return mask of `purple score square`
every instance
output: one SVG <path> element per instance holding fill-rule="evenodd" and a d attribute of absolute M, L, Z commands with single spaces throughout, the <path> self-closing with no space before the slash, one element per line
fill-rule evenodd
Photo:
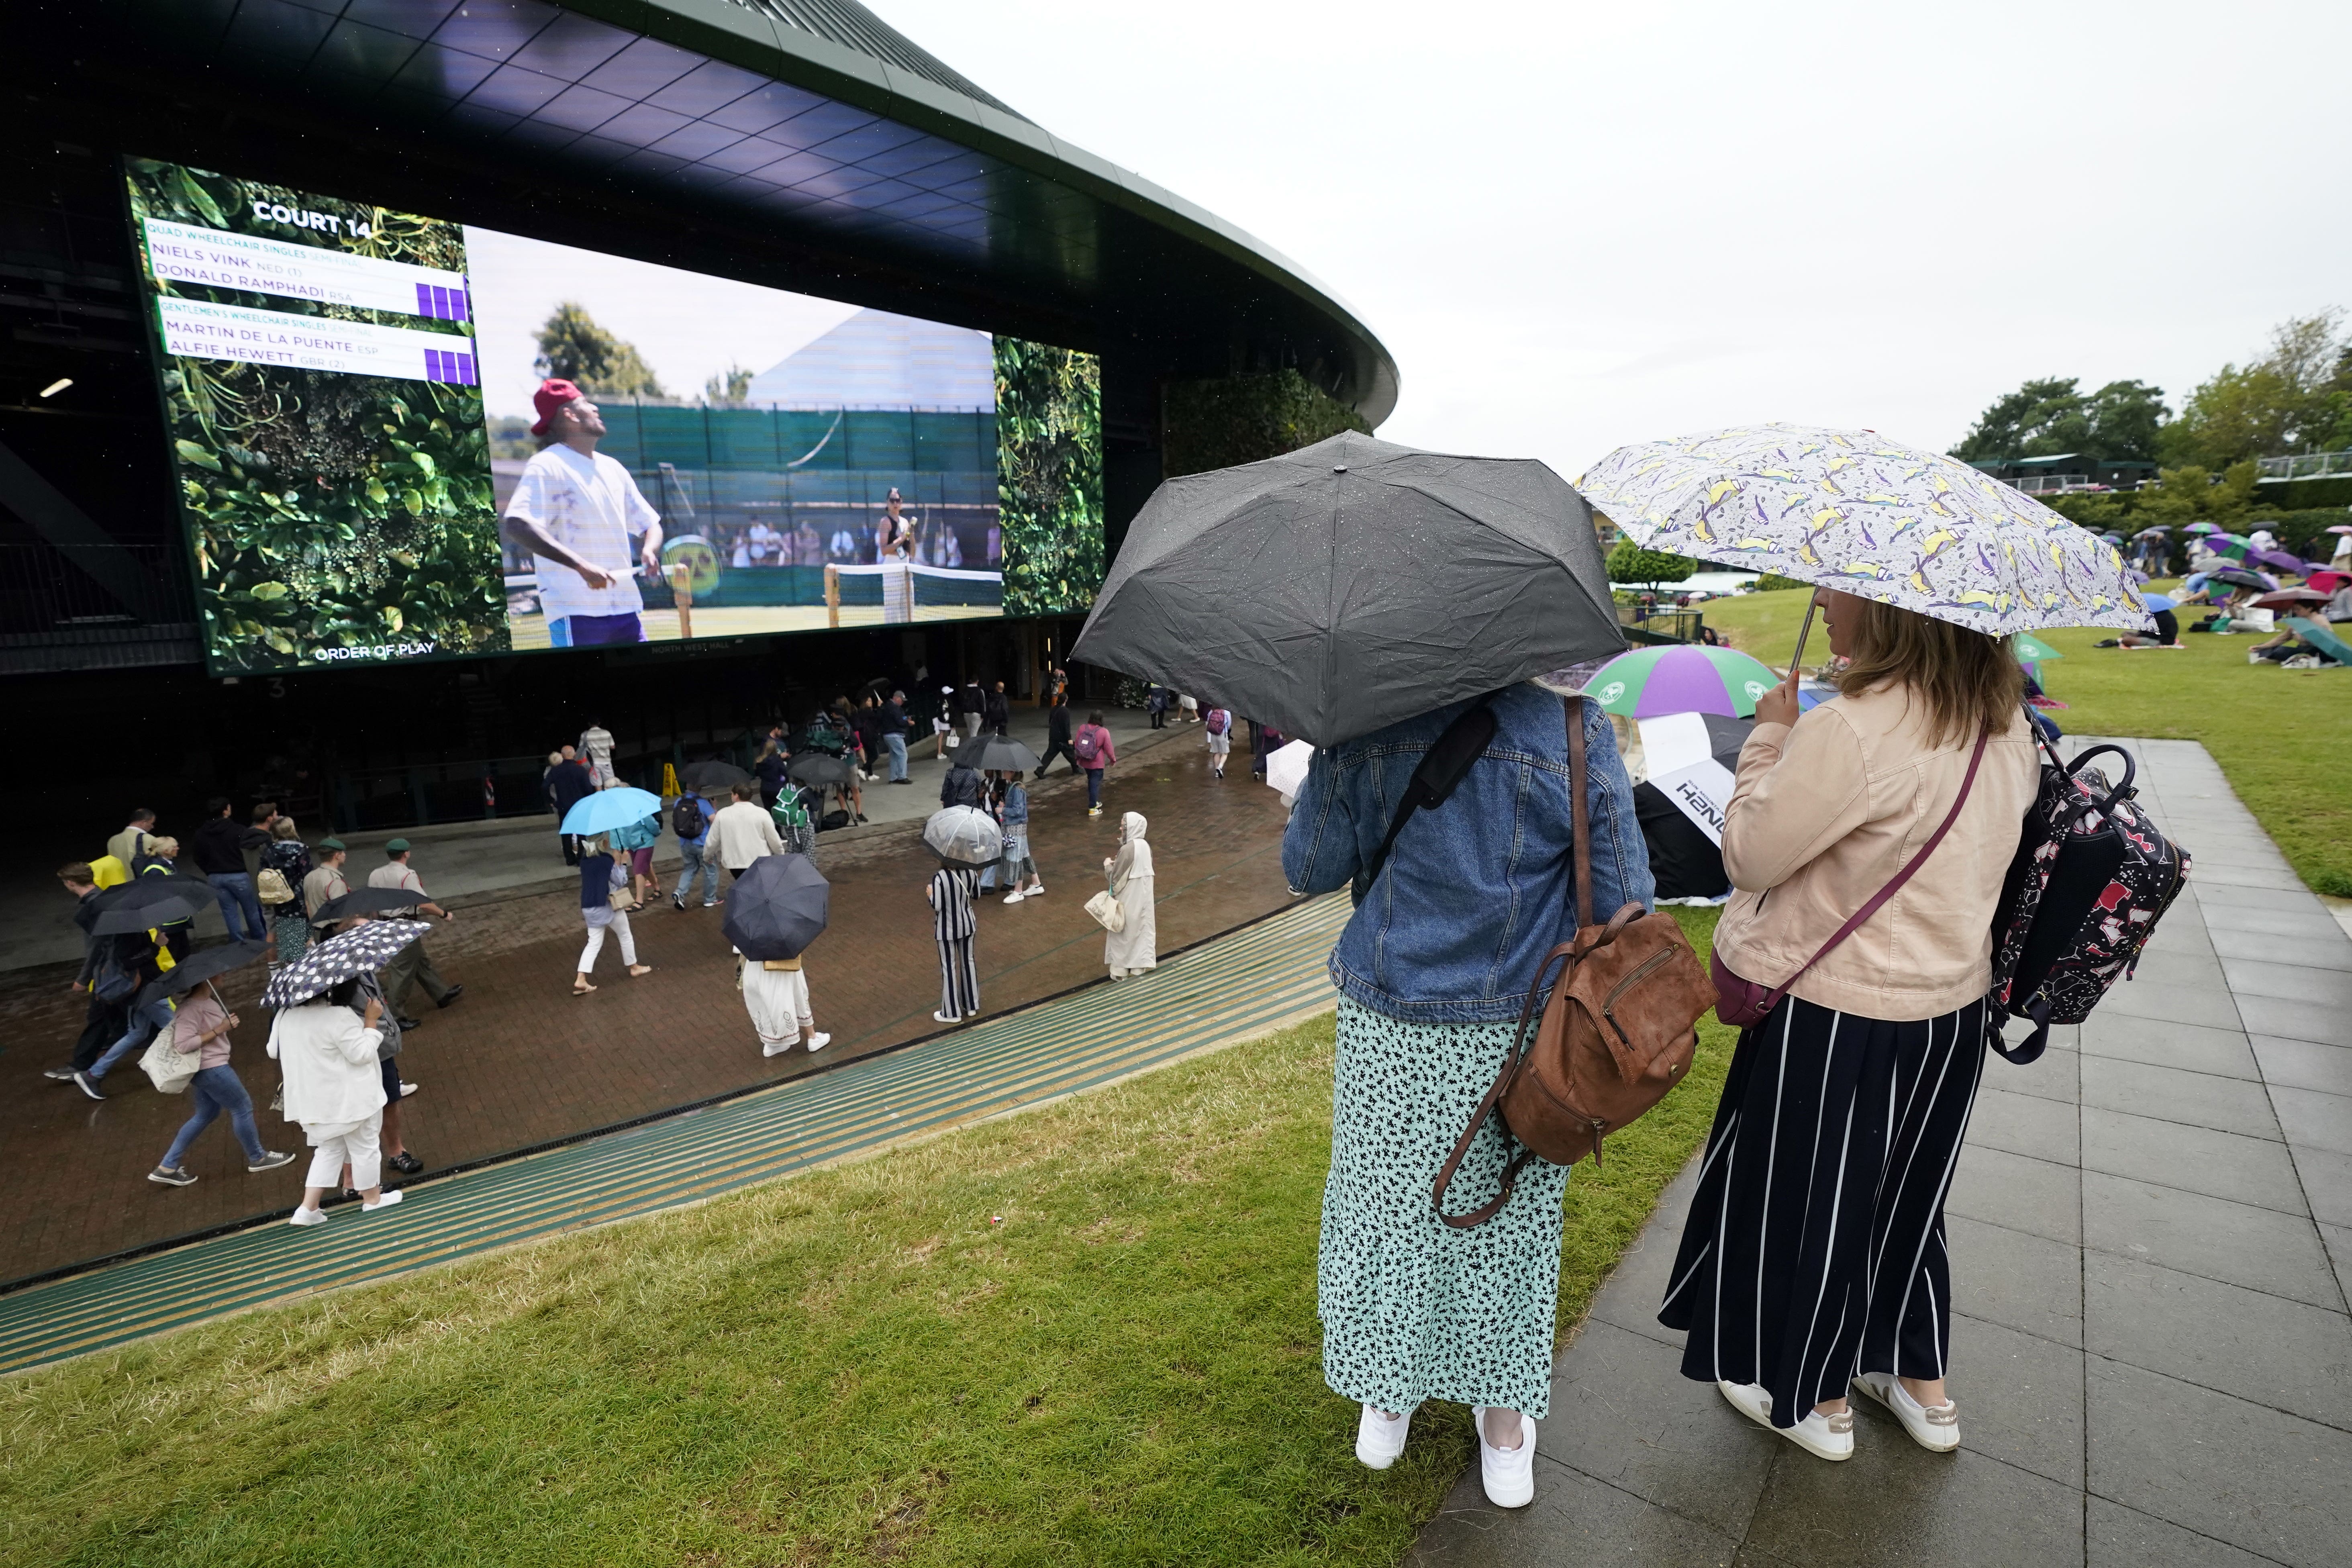
<path fill-rule="evenodd" d="M 435 316 L 431 289 L 429 285 L 420 282 L 415 285 L 418 302 L 417 314 L 430 319 Z"/>

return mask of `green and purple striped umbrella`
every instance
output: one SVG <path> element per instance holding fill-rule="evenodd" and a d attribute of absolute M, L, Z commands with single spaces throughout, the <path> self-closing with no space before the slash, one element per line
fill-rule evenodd
<path fill-rule="evenodd" d="M 1582 690 L 1610 712 L 1636 720 L 1687 711 L 1743 717 L 1753 716 L 1757 700 L 1779 683 L 1780 676 L 1751 656 L 1727 648 L 1687 645 L 1650 647 L 1633 650 L 1610 661 L 1593 675 Z"/>

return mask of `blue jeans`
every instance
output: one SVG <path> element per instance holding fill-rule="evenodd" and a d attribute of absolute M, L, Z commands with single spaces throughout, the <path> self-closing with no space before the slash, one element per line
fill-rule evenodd
<path fill-rule="evenodd" d="M 889 778 L 891 782 L 905 781 L 908 776 L 907 742 L 904 734 L 887 734 L 882 737 L 888 753 L 889 764 Z"/>
<path fill-rule="evenodd" d="M 719 887 L 719 866 L 707 856 L 707 844 L 681 842 L 682 868 L 675 896 L 676 902 L 688 903 L 698 873 L 704 878 L 704 903 L 716 902 Z"/>
<path fill-rule="evenodd" d="M 251 876 L 242 873 L 209 874 L 207 879 L 216 897 L 230 940 L 266 941 L 268 929 Z"/>
<path fill-rule="evenodd" d="M 88 1070 L 92 1080 L 101 1079 L 125 1057 L 143 1048 L 157 1033 L 173 1026 L 174 1016 L 173 1005 L 167 998 L 133 1010 L 127 1029 L 98 1059 Z"/>
<path fill-rule="evenodd" d="M 1089 809 L 1099 807 L 1101 789 L 1104 770 L 1100 768 L 1090 768 L 1086 770 Z"/>
<path fill-rule="evenodd" d="M 233 1068 L 225 1064 L 196 1072 L 188 1088 L 193 1114 L 180 1130 L 162 1163 L 163 1169 L 178 1168 L 195 1138 L 225 1111 L 231 1118 L 233 1130 L 250 1163 L 257 1163 L 267 1152 L 257 1131 L 254 1109 L 248 1094 Z"/>

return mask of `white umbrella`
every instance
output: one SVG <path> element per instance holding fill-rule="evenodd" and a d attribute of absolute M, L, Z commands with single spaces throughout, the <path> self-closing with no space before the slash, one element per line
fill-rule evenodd
<path fill-rule="evenodd" d="M 986 813 L 973 806 L 958 805 L 943 808 L 927 820 L 923 835 L 925 842 L 944 859 L 965 866 L 985 866 L 1001 858 L 1003 835 L 999 825 Z"/>
<path fill-rule="evenodd" d="M 1306 781 L 1315 749 L 1311 742 L 1302 740 L 1288 742 L 1268 755 L 1265 773 L 1266 784 L 1286 797 L 1295 797 Z"/>
<path fill-rule="evenodd" d="M 2147 620 L 2137 588 L 2116 548 L 2017 490 L 1956 459 L 1863 432 L 1771 424 L 1621 447 L 1576 481 L 1580 493 L 1643 546 L 1833 587 L 1999 636 L 2053 626 L 2095 626 L 2137 630 Z"/>

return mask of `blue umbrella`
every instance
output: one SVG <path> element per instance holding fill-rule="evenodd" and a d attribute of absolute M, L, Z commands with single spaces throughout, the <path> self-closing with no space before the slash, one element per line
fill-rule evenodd
<path fill-rule="evenodd" d="M 2143 594 L 2143 603 L 2151 613 L 2161 611 L 2168 611 L 2175 608 L 2175 601 L 2168 596 L 2159 594 Z"/>
<path fill-rule="evenodd" d="M 635 786 L 603 790 L 576 803 L 564 816 L 559 830 L 562 834 L 581 837 L 599 835 L 636 823 L 661 811 L 662 804 L 658 796 Z"/>

